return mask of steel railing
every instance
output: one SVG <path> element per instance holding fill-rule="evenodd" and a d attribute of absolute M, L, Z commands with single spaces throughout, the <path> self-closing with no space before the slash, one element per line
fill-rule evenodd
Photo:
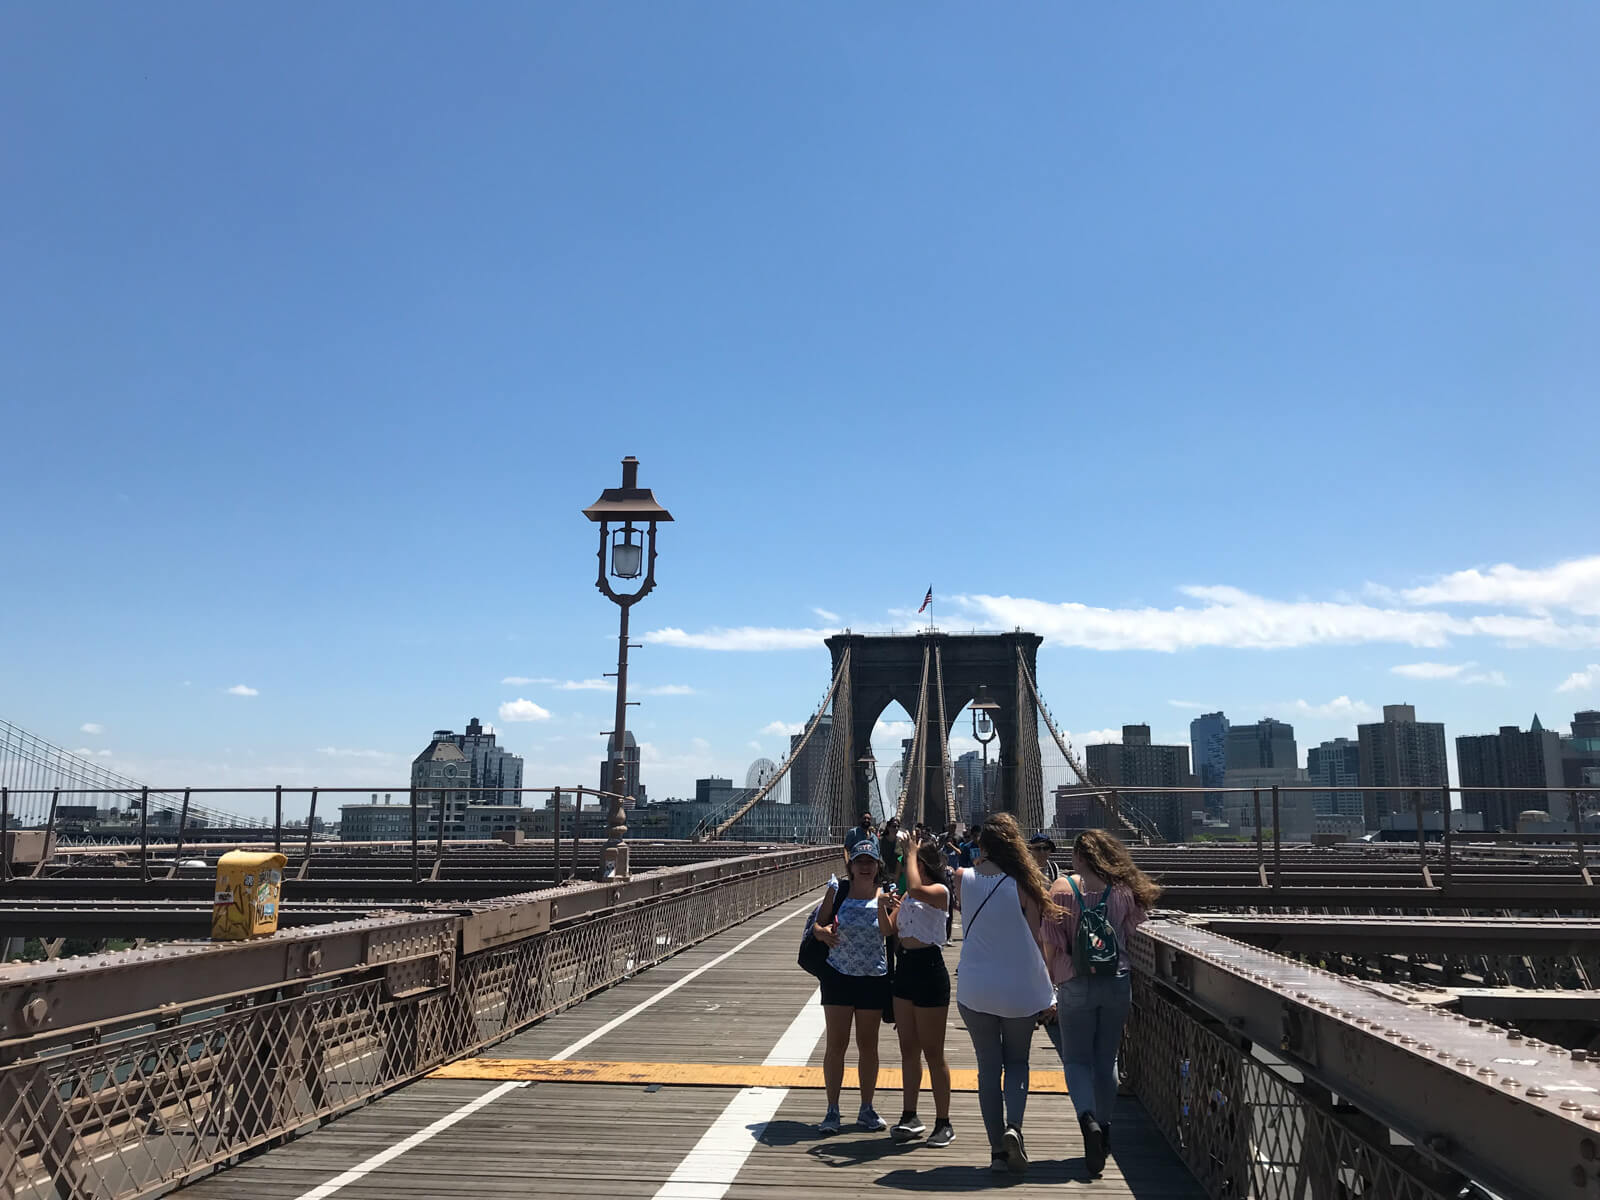
<path fill-rule="evenodd" d="M 173 946 L 0 969 L 0 1197 L 34 1200 L 124 1200 L 157 1194 L 475 1051 L 773 905 L 821 886 L 838 863 L 831 847 L 779 851 L 654 872 L 620 883 L 576 885 L 483 904 L 291 930 L 243 944 Z"/>

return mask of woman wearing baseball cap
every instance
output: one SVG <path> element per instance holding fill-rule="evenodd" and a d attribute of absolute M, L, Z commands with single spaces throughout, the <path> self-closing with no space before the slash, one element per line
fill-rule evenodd
<path fill-rule="evenodd" d="M 878 1043 L 883 1014 L 889 998 L 885 936 L 890 930 L 890 906 L 878 886 L 878 875 L 883 863 L 877 840 L 863 839 L 850 848 L 846 890 L 829 925 L 815 925 L 813 934 L 831 949 L 820 979 L 826 1026 L 824 1078 L 829 1108 L 818 1128 L 821 1133 L 838 1133 L 842 1128 L 839 1107 L 847 1051 L 853 1026 L 857 1045 L 861 1103 L 856 1124 L 859 1129 L 882 1132 L 888 1125 L 872 1107 L 879 1066 Z M 833 892 L 831 884 L 818 912 L 828 912 Z"/>

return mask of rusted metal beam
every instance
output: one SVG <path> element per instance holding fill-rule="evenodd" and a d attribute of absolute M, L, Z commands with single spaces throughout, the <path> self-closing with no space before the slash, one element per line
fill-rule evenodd
<path fill-rule="evenodd" d="M 1565 1050 L 1511 1035 L 1486 1023 L 1424 1005 L 1408 1005 L 1366 986 L 1186 923 L 1155 922 L 1141 928 L 1132 947 L 1139 970 L 1242 1037 L 1282 1055 L 1295 1068 L 1405 1137 L 1421 1152 L 1506 1197 L 1535 1199 L 1570 1194 L 1579 1178 L 1592 1196 L 1595 1146 L 1600 1134 L 1600 1065 L 1574 1061 Z"/>

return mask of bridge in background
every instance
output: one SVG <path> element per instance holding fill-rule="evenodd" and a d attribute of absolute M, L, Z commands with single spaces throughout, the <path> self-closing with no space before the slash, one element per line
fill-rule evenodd
<path fill-rule="evenodd" d="M 954 714 L 981 696 L 1000 734 L 1001 805 L 1036 828 L 1050 784 L 1084 791 L 1165 888 L 1164 909 L 1134 940 L 1135 1002 L 1120 1067 L 1129 1090 L 1102 1195 L 1327 1200 L 1346 1197 L 1600 1197 L 1600 909 L 1588 836 L 1492 837 L 1322 848 L 1290 846 L 1261 832 L 1281 797 L 1261 792 L 1253 845 L 1165 845 L 1134 793 L 1094 781 L 1053 719 L 1036 685 L 1033 636 L 833 637 L 829 690 L 764 788 L 704 822 L 695 841 L 630 841 L 630 875 L 607 879 L 601 839 L 452 842 L 418 836 L 440 795 L 410 788 L 411 838 L 363 846 L 319 840 L 310 817 L 337 789 L 272 789 L 273 824 L 238 836 L 286 853 L 285 927 L 273 936 L 235 945 L 206 942 L 217 851 L 186 836 L 206 792 L 73 776 L 70 761 L 0 794 L 0 947 L 30 960 L 0 963 L 0 1200 L 130 1200 L 185 1186 L 201 1197 L 590 1194 L 682 1197 L 968 1190 L 990 1185 L 973 1094 L 957 1090 L 955 1147 L 894 1147 L 880 1134 L 817 1140 L 819 1015 L 812 983 L 792 961 L 805 911 L 841 860 L 836 840 L 876 787 L 870 730 L 891 700 L 916 714 L 911 746 L 887 809 L 936 825 L 959 813 L 949 754 Z M 1022 1190 L 1057 1190 L 1080 1172 L 1076 1125 L 1041 1032 L 1027 1129 L 1035 1165 Z M 50 844 L 65 795 L 125 797 L 138 791 L 139 837 L 121 846 Z M 731 842 L 782 781 L 802 773 L 803 846 Z M 970 1068 L 961 1030 L 951 1030 L 952 1065 Z M 614 797 L 587 789 L 541 788 L 543 796 Z"/>

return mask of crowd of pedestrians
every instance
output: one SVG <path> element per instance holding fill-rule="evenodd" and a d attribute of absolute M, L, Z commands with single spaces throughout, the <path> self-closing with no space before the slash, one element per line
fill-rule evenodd
<path fill-rule="evenodd" d="M 861 1096 L 855 1127 L 942 1148 L 957 1138 L 950 1116 L 951 1076 L 945 1050 L 953 983 L 945 952 L 959 911 L 962 933 L 953 996 L 977 1060 L 978 1098 L 993 1173 L 1021 1175 L 1029 1162 L 1023 1132 L 1034 1030 L 1049 1023 L 1083 1138 L 1087 1173 L 1098 1177 L 1109 1153 L 1117 1083 L 1116 1056 L 1130 1007 L 1128 941 L 1160 895 L 1160 888 L 1136 866 L 1123 844 L 1104 830 L 1085 830 L 1073 841 L 1069 872 L 1056 865 L 1054 841 L 1041 832 L 1027 841 L 1012 816 L 997 813 L 964 834 L 954 824 L 938 835 L 920 825 L 904 831 L 892 817 L 880 827 L 867 812 L 845 836 L 845 876 L 831 881 L 808 921 L 800 962 L 819 977 L 826 1028 L 824 1075 L 828 1108 L 818 1130 L 828 1135 L 843 1130 L 840 1103 L 849 1044 L 854 1036 Z M 901 1115 L 892 1128 L 874 1108 L 883 1022 L 895 1024 L 902 1064 Z M 924 1067 L 934 1109 L 931 1130 L 919 1113 Z"/>

